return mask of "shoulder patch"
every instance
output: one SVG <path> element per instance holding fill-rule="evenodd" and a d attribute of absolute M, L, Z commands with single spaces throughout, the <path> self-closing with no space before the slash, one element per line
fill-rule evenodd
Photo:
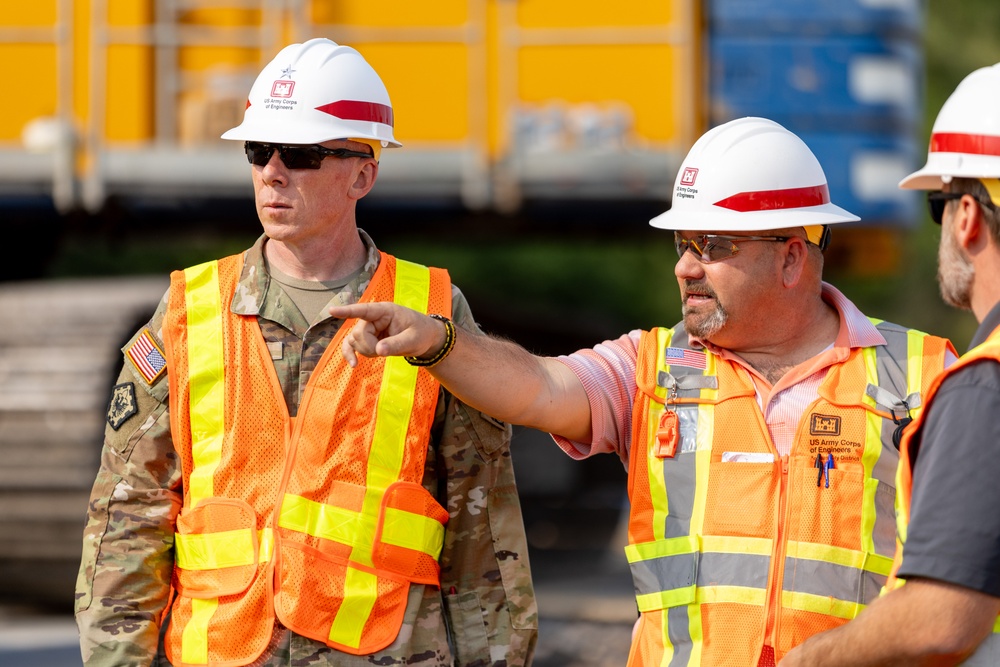
<path fill-rule="evenodd" d="M 147 328 L 140 333 L 125 350 L 125 355 L 131 362 L 139 374 L 148 384 L 152 385 L 166 369 L 166 360 L 163 352 L 152 336 Z"/>
<path fill-rule="evenodd" d="M 130 382 L 126 382 L 114 386 L 108 408 L 107 415 L 107 421 L 111 428 L 116 431 L 130 418 L 138 412 L 138 405 L 135 393 L 134 383 Z"/>

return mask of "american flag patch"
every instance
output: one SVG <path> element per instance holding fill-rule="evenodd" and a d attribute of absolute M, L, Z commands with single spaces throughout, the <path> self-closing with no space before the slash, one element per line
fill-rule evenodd
<path fill-rule="evenodd" d="M 130 360 L 143 379 L 149 384 L 153 384 L 166 368 L 166 361 L 163 353 L 147 329 L 143 329 L 139 336 L 129 345 L 125 352 L 126 357 Z"/>
<path fill-rule="evenodd" d="M 673 366 L 680 366 L 693 368 L 703 370 L 707 368 L 707 364 L 706 353 L 685 348 L 667 347 L 665 353 L 666 363 Z"/>

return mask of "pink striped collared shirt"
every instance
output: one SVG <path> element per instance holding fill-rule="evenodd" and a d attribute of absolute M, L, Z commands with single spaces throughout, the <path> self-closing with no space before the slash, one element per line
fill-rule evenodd
<path fill-rule="evenodd" d="M 802 412 L 817 398 L 817 391 L 829 367 L 847 358 L 852 348 L 887 344 L 884 337 L 860 310 L 836 288 L 826 282 L 822 284 L 822 298 L 837 309 L 840 316 L 840 328 L 836 341 L 818 355 L 789 370 L 774 387 L 736 355 L 724 350 L 712 349 L 715 353 L 748 369 L 756 385 L 757 399 L 778 455 L 783 457 L 789 453 Z M 637 388 L 635 379 L 637 352 L 641 331 L 634 330 L 617 339 L 604 342 L 592 348 L 559 357 L 581 380 L 590 401 L 593 437 L 591 443 L 581 443 L 558 436 L 553 436 L 557 444 L 572 458 L 580 459 L 601 453 L 616 453 L 627 464 L 630 445 L 632 409 Z"/>

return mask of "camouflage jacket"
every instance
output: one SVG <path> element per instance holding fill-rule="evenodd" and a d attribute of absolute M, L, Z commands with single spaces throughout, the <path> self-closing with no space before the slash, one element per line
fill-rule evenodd
<path fill-rule="evenodd" d="M 372 656 L 350 656 L 276 625 L 271 644 L 255 665 L 315 665 L 518 666 L 530 664 L 537 636 L 537 616 L 522 518 L 516 494 L 509 447 L 511 427 L 473 410 L 441 390 L 422 483 L 450 513 L 441 563 L 441 588 L 412 584 L 402 631 L 392 645 Z M 162 322 L 166 307 L 165 297 L 150 321 L 125 348 L 125 364 L 112 392 L 101 463 L 90 500 L 75 604 L 84 661 L 89 666 L 168 664 L 163 654 L 161 628 L 166 623 L 172 571 L 175 521 L 182 505 L 182 470 L 171 440 L 166 369 L 148 382 L 155 369 L 140 369 L 126 353 L 146 330 L 162 348 Z M 277 283 L 270 281 L 263 256 L 263 237 L 246 253 L 246 262 L 230 309 L 237 314 L 256 315 L 274 362 L 291 416 L 295 414 L 309 376 L 341 324 L 329 316 L 311 327 Z M 360 274 L 336 293 L 329 305 L 356 303 L 378 266 L 379 254 L 368 235 L 361 231 L 369 256 Z M 453 320 L 466 329 L 477 330 L 465 298 L 453 287 Z"/>

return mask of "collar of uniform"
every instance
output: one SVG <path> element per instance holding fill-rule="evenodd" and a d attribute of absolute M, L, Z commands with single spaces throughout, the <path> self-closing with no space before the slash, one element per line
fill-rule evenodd
<path fill-rule="evenodd" d="M 836 308 L 840 317 L 840 329 L 834 346 L 840 348 L 870 347 L 887 344 L 885 338 L 865 315 L 845 296 L 830 283 L 822 282 L 822 297 L 824 301 Z"/>
<path fill-rule="evenodd" d="M 235 291 L 231 305 L 231 310 L 235 315 L 262 316 L 280 323 L 280 318 L 276 317 L 276 302 L 270 287 L 271 279 L 267 269 L 262 248 L 267 237 L 262 234 L 251 248 L 245 252 L 243 269 Z M 366 249 L 367 257 L 365 264 L 357 276 L 348 283 L 344 287 L 331 301 L 331 305 L 336 305 L 356 303 L 369 284 L 379 264 L 380 254 L 372 239 L 364 230 L 358 229 L 359 235 Z"/>
<path fill-rule="evenodd" d="M 995 329 L 1000 326 L 1000 302 L 997 302 L 982 321 L 970 343 L 969 348 L 970 350 L 984 342 Z"/>

